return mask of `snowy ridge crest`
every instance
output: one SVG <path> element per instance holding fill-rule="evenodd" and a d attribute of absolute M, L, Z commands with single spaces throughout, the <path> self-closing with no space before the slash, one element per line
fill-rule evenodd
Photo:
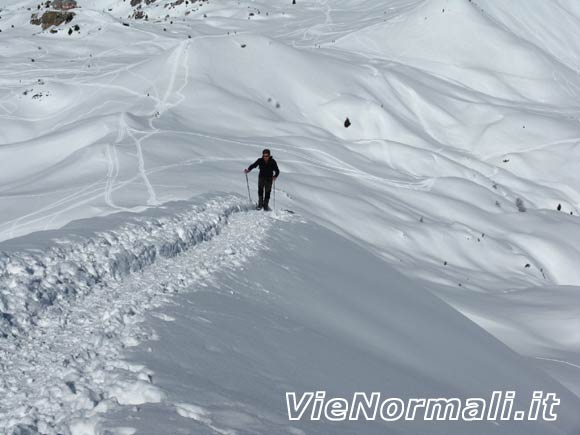
<path fill-rule="evenodd" d="M 46 249 L 15 252 L 0 252 L 0 336 L 21 335 L 29 327 L 35 325 L 35 318 L 41 310 L 62 300 L 85 294 L 153 264 L 160 257 L 173 257 L 204 241 L 212 239 L 228 223 L 228 217 L 233 213 L 248 209 L 239 197 L 233 195 L 210 200 L 202 205 L 192 205 L 175 213 L 158 217 L 139 217 L 114 229 L 97 233 L 93 236 L 79 239 L 66 238 L 57 240 Z"/>

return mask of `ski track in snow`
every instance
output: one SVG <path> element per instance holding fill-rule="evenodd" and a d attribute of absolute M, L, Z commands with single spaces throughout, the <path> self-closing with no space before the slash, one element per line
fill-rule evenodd
<path fill-rule="evenodd" d="M 123 114 L 120 114 L 119 119 L 119 123 L 118 134 L 115 143 L 106 144 L 108 164 L 108 169 L 106 179 L 107 180 L 104 195 L 105 202 L 113 209 L 120 210 L 124 210 L 124 208 L 115 205 L 112 194 L 114 185 L 119 174 L 119 162 L 115 145 L 122 142 L 122 141 L 126 135 L 126 127 L 124 129 Z"/>
<path fill-rule="evenodd" d="M 208 227 L 179 254 L 164 256 L 158 255 L 152 265 L 118 279 L 106 279 L 73 297 L 69 295 L 43 310 L 35 320 L 36 326 L 28 327 L 26 335 L 3 339 L 0 343 L 0 359 L 3 376 L 0 381 L 0 429 L 4 434 L 19 429 L 43 433 L 97 433 L 101 414 L 117 404 L 136 405 L 164 400 L 166 394 L 154 385 L 154 374 L 145 367 L 129 364 L 123 361 L 123 349 L 146 340 L 155 339 L 155 332 L 143 326 L 143 322 L 150 313 L 165 321 L 173 321 L 171 317 L 151 311 L 171 302 L 171 295 L 191 287 L 202 287 L 211 281 L 212 273 L 218 270 L 240 268 L 251 257 L 263 249 L 269 228 L 276 216 L 252 211 L 234 213 L 225 218 L 221 227 Z M 220 204 L 214 204 L 193 214 L 183 224 L 192 225 L 191 218 L 201 223 L 219 220 Z M 176 233 L 187 231 L 187 227 L 167 225 L 157 237 L 169 241 Z M 118 238 L 131 238 L 139 232 L 134 228 L 117 234 Z M 77 288 L 86 287 L 76 283 Z"/>
<path fill-rule="evenodd" d="M 154 206 L 159 204 L 155 190 L 148 176 L 148 172 L 145 167 L 145 158 L 143 152 L 143 141 L 161 131 L 152 124 L 155 118 L 181 103 L 187 97 L 181 93 L 188 84 L 189 71 L 188 66 L 190 41 L 186 40 L 179 43 L 174 50 L 170 79 L 163 98 L 159 99 L 159 92 L 155 83 L 132 71 L 137 64 L 130 64 L 120 69 L 106 73 L 98 78 L 99 79 L 113 73 L 117 76 L 121 71 L 126 71 L 150 82 L 155 93 L 156 109 L 149 117 L 148 122 L 151 132 L 144 132 L 143 138 L 136 138 L 131 127 L 127 125 L 124 112 L 119 113 L 119 121 L 117 133 L 117 137 L 113 143 L 104 144 L 108 163 L 103 196 L 105 203 L 114 211 L 128 211 L 132 209 L 116 205 L 112 194 L 117 189 L 133 182 L 137 177 L 141 177 L 148 193 L 147 206 Z M 116 145 L 121 144 L 128 135 L 135 144 L 138 162 L 138 175 L 122 183 L 117 182 L 121 166 L 119 159 Z M 36 211 L 20 217 L 12 221 L 8 234 L 8 238 L 15 237 L 16 231 L 20 228 L 39 221 L 45 222 L 44 229 L 48 228 L 54 218 L 71 209 L 82 204 L 89 202 L 99 196 L 91 195 L 97 191 L 93 190 L 88 193 L 89 197 L 85 201 L 81 201 L 47 216 L 23 222 L 26 218 L 46 211 L 47 206 Z M 79 77 L 75 75 L 73 82 L 81 83 L 85 86 L 91 86 L 120 89 L 131 95 L 142 97 L 127 87 L 109 84 L 95 83 L 83 83 Z M 78 115 L 76 119 L 66 122 L 70 125 L 111 102 L 107 99 L 100 106 Z M 48 208 L 53 208 L 78 197 L 77 193 L 73 196 L 64 197 L 54 202 Z M 183 69 L 184 82 L 178 89 L 174 89 L 180 65 Z M 176 103 L 167 103 L 173 93 L 180 97 Z M 55 131 L 63 125 L 58 124 L 46 132 Z M 156 39 L 160 38 L 152 32 L 143 32 L 154 35 Z"/>
<path fill-rule="evenodd" d="M 153 206 L 158 204 L 156 194 L 154 188 L 147 175 L 145 167 L 145 162 L 143 154 L 142 145 L 142 141 L 146 139 L 157 132 L 152 132 L 146 133 L 140 138 L 135 137 L 133 133 L 135 130 L 129 127 L 123 119 L 124 127 L 127 133 L 135 143 L 137 153 L 138 163 L 138 167 L 139 173 L 142 178 L 147 190 L 149 196 L 147 201 L 147 205 Z"/>

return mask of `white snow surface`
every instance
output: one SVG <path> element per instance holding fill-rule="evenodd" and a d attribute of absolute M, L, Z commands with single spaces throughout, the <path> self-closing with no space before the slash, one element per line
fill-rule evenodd
<path fill-rule="evenodd" d="M 575 1 L 421 0 L 283 0 L 142 1 L 79 0 L 73 20 L 51 31 L 29 23 L 31 14 L 45 11 L 44 2 L 0 1 L 0 433 L 14 434 L 345 433 L 434 433 L 577 434 L 580 429 L 580 177 L 580 7 Z M 391 395 L 474 396 L 512 387 L 524 395 L 536 389 L 558 392 L 563 401 L 557 423 L 457 424 L 329 425 L 287 421 L 283 399 L 285 390 L 309 391 L 322 388 L 348 395 L 357 388 L 388 391 Z M 271 215 L 250 211 L 243 171 L 268 146 L 283 171 L 276 185 L 276 211 Z M 254 201 L 256 174 L 249 175 Z M 134 17 L 140 7 L 148 20 Z"/>

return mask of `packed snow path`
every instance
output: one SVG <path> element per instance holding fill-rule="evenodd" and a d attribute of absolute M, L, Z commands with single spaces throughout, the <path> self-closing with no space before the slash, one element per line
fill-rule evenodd
<path fill-rule="evenodd" d="M 103 412 L 113 403 L 134 404 L 158 401 L 164 396 L 153 384 L 149 373 L 144 367 L 123 362 L 122 349 L 155 337 L 155 332 L 141 326 L 144 318 L 153 309 L 171 301 L 172 295 L 185 289 L 206 286 L 215 271 L 240 267 L 262 247 L 273 217 L 259 212 L 244 212 L 235 199 L 230 198 L 176 215 L 182 218 L 178 225 L 175 219 L 146 220 L 142 225 L 127 226 L 116 232 L 116 239 L 133 240 L 134 246 L 148 241 L 139 238 L 146 229 L 155 228 L 157 240 L 165 240 L 165 245 L 150 244 L 160 250 L 151 265 L 123 277 L 104 279 L 105 285 L 96 285 L 78 294 L 59 294 L 53 304 L 35 314 L 33 325 L 21 334 L 0 340 L 0 356 L 2 375 L 0 382 L 0 432 L 8 433 L 18 427 L 46 433 L 75 433 L 75 415 L 86 417 L 87 410 L 95 414 Z M 188 224 L 195 230 L 205 227 L 205 232 L 187 242 Z M 163 247 L 180 245 L 182 253 L 170 255 L 162 252 Z M 69 263 L 69 270 L 81 267 L 86 265 Z"/>

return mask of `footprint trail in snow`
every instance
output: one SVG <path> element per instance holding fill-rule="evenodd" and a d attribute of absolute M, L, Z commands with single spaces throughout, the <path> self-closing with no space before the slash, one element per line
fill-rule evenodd
<path fill-rule="evenodd" d="M 173 319 L 153 310 L 171 302 L 172 295 L 188 288 L 205 287 L 216 270 L 243 268 L 244 263 L 264 247 L 268 231 L 275 219 L 269 214 L 250 211 L 233 213 L 218 234 L 175 257 L 169 258 L 159 257 L 151 266 L 104 287 L 95 289 L 86 295 L 50 307 L 39 316 L 36 327 L 31 330 L 29 335 L 6 343 L 0 350 L 3 376 L 0 385 L 0 428 L 3 434 L 17 429 L 37 431 L 41 433 L 94 433 L 98 430 L 100 415 L 118 403 L 122 405 L 136 405 L 163 401 L 165 393 L 155 386 L 153 373 L 143 366 L 128 363 L 123 360 L 123 349 L 156 338 L 155 332 L 142 325 L 149 314 L 169 321 Z"/>

